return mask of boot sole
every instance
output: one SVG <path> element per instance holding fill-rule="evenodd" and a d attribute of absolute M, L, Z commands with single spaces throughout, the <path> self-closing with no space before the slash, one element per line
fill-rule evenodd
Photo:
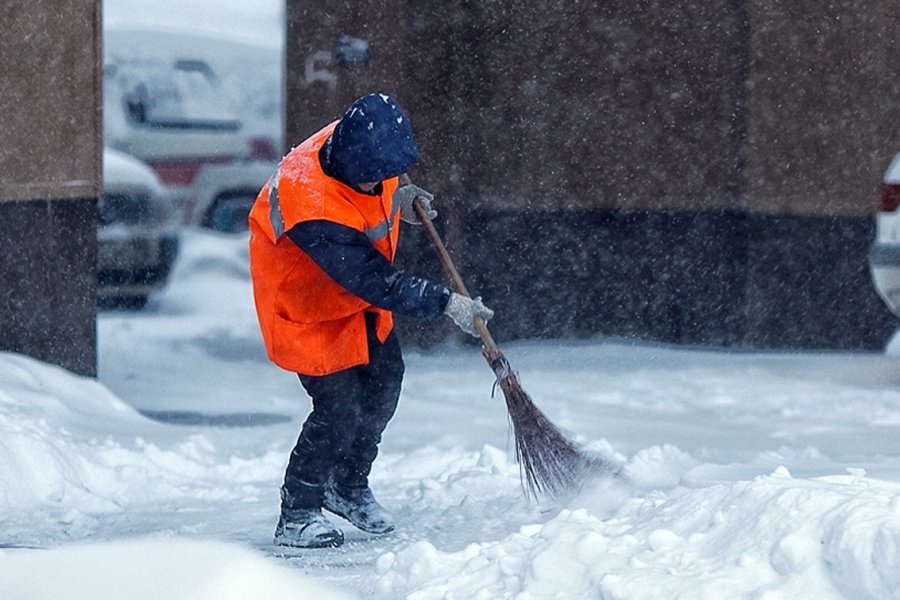
<path fill-rule="evenodd" d="M 274 545 L 287 548 L 308 549 L 335 548 L 342 546 L 344 539 L 333 539 L 329 540 L 313 541 L 308 544 L 302 544 L 304 545 L 288 543 L 286 540 L 280 540 L 276 537 L 273 541 Z"/>

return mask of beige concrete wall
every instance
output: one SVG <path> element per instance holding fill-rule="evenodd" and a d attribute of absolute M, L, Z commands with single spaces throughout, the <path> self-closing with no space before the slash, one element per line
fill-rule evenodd
<path fill-rule="evenodd" d="M 741 185 L 743 69 L 747 41 L 741 13 L 727 0 L 698 1 L 692 10 L 619 3 L 560 3 L 553 0 L 474 2 L 450 0 L 439 5 L 425 0 L 382 0 L 362 7 L 341 2 L 311 3 L 288 1 L 287 139 L 298 141 L 361 93 L 385 88 L 396 93 L 410 112 L 424 156 L 415 173 L 446 198 L 464 197 L 467 204 L 522 208 L 654 208 L 735 205 Z M 342 33 L 364 38 L 372 42 L 373 64 L 366 70 L 327 68 L 330 51 Z"/>
<path fill-rule="evenodd" d="M 79 198 L 98 197 L 101 187 L 102 125 L 100 107 L 102 80 L 100 44 L 100 0 L 32 0 L 28 2 L 5 2 L 0 10 L 4 31 L 0 38 L 0 129 L 3 133 L 3 142 L 0 146 L 0 201 Z"/>
<path fill-rule="evenodd" d="M 295 0 L 286 0 L 286 79 L 284 88 L 286 96 L 285 143 L 288 148 L 299 143 L 331 120 L 338 118 L 353 100 L 366 93 L 382 90 L 396 91 L 405 77 L 401 67 L 404 57 L 395 47 L 398 28 L 402 26 L 402 8 L 405 3 L 398 0 L 374 0 L 361 4 L 330 0 L 315 3 Z M 336 60 L 335 53 L 339 39 L 344 35 L 369 41 L 373 57 L 368 66 L 363 68 L 342 67 Z"/>
<path fill-rule="evenodd" d="M 900 4 L 890 0 L 823 3 L 812 0 L 756 0 L 750 2 L 751 66 L 748 81 L 748 106 L 747 211 L 771 214 L 806 214 L 865 215 L 874 211 L 881 177 L 892 155 L 900 149 L 900 46 L 896 38 Z"/>
<path fill-rule="evenodd" d="M 415 174 L 453 203 L 509 208 L 731 210 L 770 214 L 862 216 L 873 213 L 880 176 L 900 142 L 899 45 L 894 41 L 900 6 L 891 0 L 855 1 L 824 5 L 813 0 L 700 0 L 684 3 L 561 3 L 554 0 L 497 0 L 487 3 L 448 0 L 439 4 L 424 0 L 382 0 L 364 5 L 341 2 L 312 3 L 288 0 L 288 139 L 298 141 L 361 93 L 384 88 L 397 93 L 410 112 L 424 154 Z M 373 65 L 362 70 L 327 69 L 331 79 L 307 82 L 327 60 L 341 33 L 364 37 L 373 43 Z"/>
<path fill-rule="evenodd" d="M 670 2 L 649 8 L 643 3 L 562 3 L 547 1 L 489 3 L 474 21 L 480 25 L 477 52 L 466 65 L 472 85 L 466 101 L 472 106 L 465 127 L 467 154 L 471 159 L 465 169 L 478 181 L 472 194 L 492 204 L 518 208 L 659 208 L 733 206 L 739 189 L 741 109 L 742 95 L 740 67 L 747 36 L 731 3 L 718 0 L 694 3 L 691 11 Z"/>

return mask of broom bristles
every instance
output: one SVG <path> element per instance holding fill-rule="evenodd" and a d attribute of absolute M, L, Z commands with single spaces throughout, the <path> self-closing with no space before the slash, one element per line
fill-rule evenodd
<path fill-rule="evenodd" d="M 590 455 L 565 436 L 537 407 L 519 383 L 514 373 L 508 371 L 499 383 L 504 394 L 515 440 L 516 455 L 520 468 L 520 475 L 527 494 L 536 499 L 541 496 L 556 498 L 579 490 L 588 478 L 606 472 L 612 472 L 612 466 L 602 458 Z"/>

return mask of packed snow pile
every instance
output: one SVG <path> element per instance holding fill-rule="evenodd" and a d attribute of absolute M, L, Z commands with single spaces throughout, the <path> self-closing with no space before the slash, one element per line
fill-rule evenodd
<path fill-rule="evenodd" d="M 140 312 L 104 312 L 98 321 L 99 383 L 13 353 L 0 356 L 0 596 L 12 599 L 74 597 L 105 598 L 337 597 L 332 589 L 353 597 L 533 599 L 552 598 L 900 598 L 900 393 L 895 386 L 896 359 L 884 355 L 726 353 L 637 345 L 607 340 L 517 342 L 504 348 L 533 399 L 548 416 L 592 450 L 622 468 L 623 478 L 591 482 L 579 495 L 556 502 L 529 503 L 522 493 L 502 398 L 490 398 L 493 378 L 475 347 L 449 344 L 427 353 L 406 349 L 407 372 L 399 410 L 388 428 L 371 479 L 376 496 L 396 515 L 397 531 L 388 536 L 370 536 L 333 517 L 348 539 L 342 548 L 285 553 L 271 546 L 284 467 L 309 404 L 295 376 L 278 370 L 267 361 L 256 327 L 246 265 L 246 238 L 187 229 L 169 287 Z"/>
<path fill-rule="evenodd" d="M 332 589 L 287 567 L 268 561 L 251 550 L 222 542 L 175 539 L 147 539 L 88 545 L 75 545 L 58 549 L 27 552 L 0 551 L 0 589 L 5 600 L 163 600 L 268 600 L 282 598 L 328 600 L 344 600 L 353 597 Z"/>
<path fill-rule="evenodd" d="M 0 507 L 5 513 L 18 508 L 27 510 L 43 504 L 99 510 L 115 508 L 115 502 L 109 499 L 122 484 L 121 474 L 127 464 L 137 468 L 140 450 L 123 448 L 109 432 L 130 432 L 134 436 L 144 435 L 150 423 L 96 381 L 74 377 L 65 371 L 19 355 L 0 353 Z M 121 460 L 130 453 L 132 460 Z"/>
<path fill-rule="evenodd" d="M 199 432 L 187 432 L 149 420 L 93 379 L 77 377 L 61 369 L 17 354 L 1 353 L 0 362 L 0 544 L 39 545 L 82 538 L 91 534 L 105 515 L 172 502 L 209 498 L 224 502 L 245 499 L 259 481 L 269 486 L 278 473 L 283 459 L 279 452 L 252 457 L 252 465 L 231 454 L 222 456 L 213 440 Z"/>
<path fill-rule="evenodd" d="M 668 597 L 741 598 L 773 593 L 788 597 L 841 598 L 892 598 L 900 589 L 900 484 L 871 479 L 860 469 L 844 475 L 796 479 L 783 467 L 749 480 L 715 483 L 716 469 L 671 446 L 644 449 L 623 464 L 624 479 L 599 482 L 561 507 L 528 507 L 519 496 L 517 472 L 505 451 L 488 446 L 474 452 L 436 440 L 437 445 L 383 458 L 375 475 L 396 490 L 391 501 L 403 504 L 410 517 L 405 529 L 415 531 L 415 520 L 452 523 L 471 522 L 474 529 L 495 534 L 447 551 L 462 540 L 438 533 L 398 541 L 392 549 L 372 556 L 376 596 L 387 598 L 468 598 L 567 597 L 654 598 L 664 588 Z M 147 420 L 98 383 L 18 355 L 0 354 L 0 505 L 7 542 L 41 544 L 62 540 L 29 538 L 28 524 L 40 535 L 42 518 L 56 519 L 69 539 L 89 539 L 103 515 L 138 508 L 147 501 L 172 503 L 198 494 L 231 507 L 239 505 L 247 473 L 262 471 L 258 482 L 275 488 L 282 456 L 250 456 L 242 466 L 217 464 L 211 443 L 198 434 Z M 132 597 L 254 598 L 248 591 L 314 590 L 318 585 L 235 545 L 165 536 L 37 551 L 0 551 L 0 585 L 10 598 L 58 597 L 59 589 L 85 590 L 84 598 Z M 500 514 L 512 515 L 500 528 L 488 524 Z M 166 578 L 146 577 L 147 570 L 167 573 Z M 57 576 L 43 579 L 37 574 L 51 571 Z M 503 533 L 516 519 L 518 530 Z"/>
<path fill-rule="evenodd" d="M 198 501 L 197 495 L 218 502 L 243 501 L 241 482 L 263 477 L 268 487 L 280 467 L 263 457 L 255 460 L 251 468 L 232 459 L 221 465 L 209 441 L 198 435 L 172 436 L 171 428 L 146 419 L 98 383 L 16 354 L 0 353 L 0 589 L 5 600 L 69 599 L 242 599 L 285 597 L 313 597 L 328 600 L 349 597 L 241 546 L 220 541 L 199 541 L 170 536 L 33 550 L 24 548 L 90 538 L 103 529 L 102 521 L 143 506 L 182 500 Z M 181 439 L 173 444 L 148 441 L 148 437 Z"/>
<path fill-rule="evenodd" d="M 528 525 L 500 541 L 474 543 L 459 552 L 442 552 L 424 540 L 378 558 L 379 592 L 386 598 L 442 598 L 448 589 L 458 598 L 659 598 L 663 589 L 667 598 L 738 598 L 761 597 L 812 598 L 897 598 L 900 586 L 900 486 L 852 475 L 804 480 L 793 479 L 785 468 L 779 468 L 772 474 L 737 483 L 629 497 L 609 486 L 585 493 L 571 504 L 581 508 L 565 509 L 543 524 Z"/>

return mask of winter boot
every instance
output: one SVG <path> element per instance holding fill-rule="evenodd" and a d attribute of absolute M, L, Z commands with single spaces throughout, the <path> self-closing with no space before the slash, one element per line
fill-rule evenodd
<path fill-rule="evenodd" d="M 342 531 L 334 527 L 322 513 L 320 509 L 304 510 L 291 510 L 289 515 L 282 513 L 275 532 L 274 541 L 275 545 L 304 548 L 340 547 L 344 540 L 344 536 Z"/>
<path fill-rule="evenodd" d="M 369 533 L 380 534 L 387 533 L 394 530 L 394 525 L 392 515 L 378 503 L 369 487 L 351 487 L 343 488 L 330 481 L 325 488 L 323 507 L 329 511 L 342 517 L 361 530 Z"/>

